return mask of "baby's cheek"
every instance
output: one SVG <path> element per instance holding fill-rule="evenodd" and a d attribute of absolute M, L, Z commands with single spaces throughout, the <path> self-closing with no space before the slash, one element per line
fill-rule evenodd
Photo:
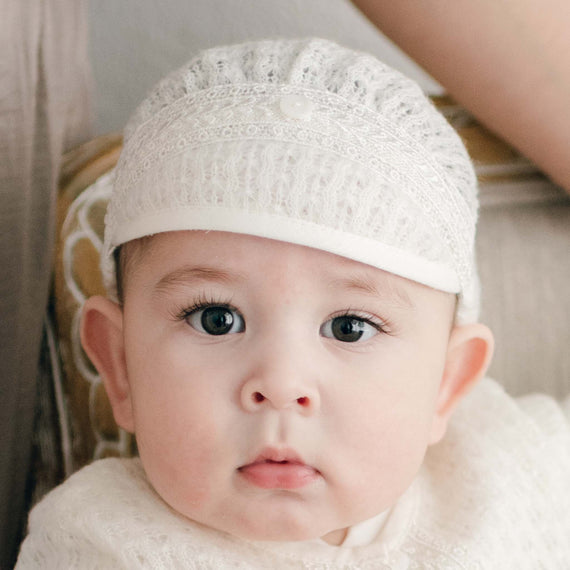
<path fill-rule="evenodd" d="M 415 406 L 409 404 L 415 400 L 385 394 L 381 397 L 361 404 L 357 415 L 351 419 L 347 416 L 340 424 L 351 428 L 340 431 L 337 436 L 354 459 L 353 464 L 361 466 L 361 474 L 364 473 L 372 479 L 376 477 L 388 488 L 392 486 L 397 489 L 413 478 L 423 459 L 427 445 L 431 414 L 429 406 Z"/>
<path fill-rule="evenodd" d="M 139 445 L 139 451 L 143 465 L 151 482 L 161 497 L 176 510 L 187 516 L 191 516 L 210 501 L 213 489 L 216 484 L 216 448 L 212 440 L 215 431 L 207 429 L 208 425 L 176 425 L 176 422 L 170 422 L 171 430 L 167 430 L 160 436 L 154 433 L 148 434 Z"/>

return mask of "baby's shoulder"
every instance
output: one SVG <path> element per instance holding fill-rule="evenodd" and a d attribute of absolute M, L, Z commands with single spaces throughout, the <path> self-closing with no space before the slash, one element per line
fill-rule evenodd
<path fill-rule="evenodd" d="M 487 567 L 534 568 L 564 568 L 567 561 L 570 526 L 570 496 L 567 491 L 570 478 L 570 426 L 562 407 L 556 400 L 544 395 L 532 395 L 521 398 L 512 398 L 493 380 L 485 380 L 460 403 L 450 423 L 448 432 L 442 441 L 428 450 L 421 480 L 422 501 L 418 518 L 418 534 L 425 545 L 428 541 L 426 537 L 434 536 L 443 544 L 452 545 L 463 552 L 464 559 L 488 560 Z M 496 561 L 507 561 L 507 565 L 501 565 Z"/>
<path fill-rule="evenodd" d="M 500 435 L 508 439 L 514 437 L 519 444 L 544 442 L 550 439 L 558 440 L 562 444 L 570 444 L 570 398 L 565 402 L 559 402 L 554 398 L 546 394 L 536 393 L 518 397 L 514 397 L 508 394 L 501 385 L 492 379 L 486 378 L 476 386 L 460 405 L 453 423 L 460 429 L 464 427 L 479 427 L 481 437 L 488 436 L 497 440 Z"/>
<path fill-rule="evenodd" d="M 59 516 L 79 517 L 84 515 L 87 509 L 102 510 L 112 509 L 114 511 L 125 506 L 134 500 L 140 501 L 142 497 L 152 494 L 152 489 L 147 481 L 139 459 L 135 458 L 129 459 L 109 458 L 95 461 L 72 475 L 65 481 L 45 496 L 33 510 L 30 519 L 30 526 L 34 525 L 34 519 L 38 517 Z"/>
<path fill-rule="evenodd" d="M 496 477 L 500 479 L 506 475 L 502 470 L 515 469 L 519 472 L 521 466 L 529 467 L 521 475 L 542 477 L 541 473 L 550 472 L 550 476 L 560 478 L 559 485 L 566 485 L 570 474 L 570 423 L 562 405 L 556 399 L 544 394 L 533 394 L 522 397 L 511 397 L 496 381 L 485 379 L 469 393 L 459 405 L 450 422 L 449 428 L 439 452 L 442 457 L 455 457 L 461 464 L 468 465 L 472 472 L 479 469 L 482 473 L 487 471 L 487 480 Z"/>
<path fill-rule="evenodd" d="M 73 568 L 80 567 L 86 570 L 93 568 L 128 568 L 120 561 L 125 558 L 123 548 L 132 547 L 137 534 L 136 526 L 144 526 L 144 521 L 165 509 L 146 480 L 139 460 L 111 458 L 96 461 L 80 470 L 45 496 L 31 511 L 28 523 L 28 533 L 22 545 L 16 568 L 22 570 L 37 568 Z"/>

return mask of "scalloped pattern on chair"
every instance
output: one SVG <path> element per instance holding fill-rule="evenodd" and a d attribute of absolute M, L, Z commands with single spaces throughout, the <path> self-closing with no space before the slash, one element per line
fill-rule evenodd
<path fill-rule="evenodd" d="M 78 149 L 66 157 L 59 196 L 57 253 L 54 288 L 54 301 L 57 326 L 58 345 L 64 373 L 64 390 L 66 397 L 66 413 L 72 439 L 72 467 L 76 469 L 94 459 L 111 456 L 132 456 L 135 452 L 134 437 L 117 427 L 100 377 L 83 350 L 79 338 L 79 331 L 82 307 L 86 299 L 93 295 L 105 293 L 99 268 L 99 260 L 103 239 L 105 210 L 112 187 L 113 169 L 121 149 L 121 139 L 118 135 L 96 139 Z"/>

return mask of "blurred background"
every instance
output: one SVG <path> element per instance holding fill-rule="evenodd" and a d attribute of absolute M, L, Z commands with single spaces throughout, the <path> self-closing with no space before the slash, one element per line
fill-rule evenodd
<path fill-rule="evenodd" d="M 250 40 L 268 38 L 316 36 L 333 40 L 346 46 L 370 52 L 417 80 L 430 93 L 440 92 L 441 88 L 434 80 L 383 35 L 347 0 L 88 0 L 89 52 L 92 64 L 94 83 L 94 135 L 121 130 L 130 114 L 152 85 L 168 72 L 183 64 L 200 49 Z"/>

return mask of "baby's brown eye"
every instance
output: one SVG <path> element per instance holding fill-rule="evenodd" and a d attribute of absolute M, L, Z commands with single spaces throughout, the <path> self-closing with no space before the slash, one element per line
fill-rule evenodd
<path fill-rule="evenodd" d="M 369 339 L 378 333 L 378 328 L 366 320 L 353 315 L 348 315 L 333 318 L 324 323 L 321 328 L 321 333 L 324 337 L 333 338 L 342 342 L 347 342 L 352 343 Z"/>
<path fill-rule="evenodd" d="M 223 306 L 208 306 L 208 307 L 196 309 L 186 317 L 188 324 L 200 332 L 215 336 L 239 333 L 245 331 L 245 324 L 243 319 L 239 313 L 233 309 Z"/>

